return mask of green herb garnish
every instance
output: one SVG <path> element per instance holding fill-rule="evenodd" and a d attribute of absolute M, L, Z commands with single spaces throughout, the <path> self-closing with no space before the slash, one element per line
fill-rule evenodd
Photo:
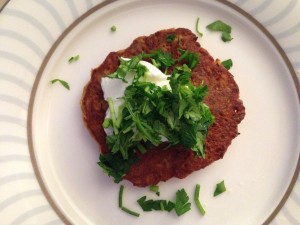
<path fill-rule="evenodd" d="M 145 58 L 150 58 L 152 62 L 152 64 L 158 68 L 162 71 L 167 71 L 169 67 L 172 67 L 175 63 L 175 61 L 171 54 L 168 52 L 164 52 L 160 49 L 157 50 L 149 54 L 142 54 L 142 57 Z"/>
<path fill-rule="evenodd" d="M 216 188 L 214 192 L 214 197 L 221 194 L 222 193 L 226 191 L 226 189 L 225 185 L 224 180 L 222 181 L 216 185 Z"/>
<path fill-rule="evenodd" d="M 155 185 L 150 185 L 149 188 L 149 190 L 153 192 L 158 196 L 160 195 L 159 188 L 159 186 Z"/>
<path fill-rule="evenodd" d="M 119 193 L 118 198 L 119 208 L 122 208 L 123 206 L 123 199 L 124 185 L 120 185 Z"/>
<path fill-rule="evenodd" d="M 166 37 L 166 41 L 169 43 L 174 42 L 172 41 L 176 38 L 176 34 L 171 34 Z"/>
<path fill-rule="evenodd" d="M 113 27 L 112 25 L 110 29 L 113 33 L 114 32 L 118 29 L 117 28 L 114 24 Z"/>
<path fill-rule="evenodd" d="M 155 200 L 151 199 L 147 200 L 145 195 L 142 197 L 137 200 L 137 201 L 140 206 L 143 210 L 144 211 L 153 211 L 151 210 L 160 211 L 166 211 L 170 212 L 171 211 L 175 208 L 175 204 L 173 202 L 165 200 Z"/>
<path fill-rule="evenodd" d="M 232 40 L 234 38 L 232 38 L 230 33 L 227 33 L 223 32 L 221 38 L 224 42 L 228 42 Z"/>
<path fill-rule="evenodd" d="M 175 211 L 178 216 L 180 216 L 182 215 L 191 209 L 191 203 L 189 202 L 189 198 L 185 190 L 183 189 L 176 191 Z"/>
<path fill-rule="evenodd" d="M 134 211 L 129 209 L 129 208 L 123 206 L 121 209 L 125 212 L 133 216 L 138 217 L 140 216 L 140 214 Z"/>
<path fill-rule="evenodd" d="M 118 198 L 119 208 L 129 214 L 134 216 L 139 217 L 140 215 L 140 214 L 134 211 L 129 209 L 123 205 L 123 199 L 124 187 L 125 186 L 121 185 L 119 190 L 119 194 Z"/>
<path fill-rule="evenodd" d="M 227 59 L 229 60 L 222 61 L 221 63 L 228 71 L 233 65 L 233 63 L 231 59 Z"/>
<path fill-rule="evenodd" d="M 201 37 L 203 36 L 203 33 L 199 31 L 199 28 L 198 27 L 200 18 L 198 17 L 196 21 L 196 27 L 195 25 L 197 35 Z"/>
<path fill-rule="evenodd" d="M 196 205 L 199 211 L 202 215 L 205 215 L 205 210 L 201 204 L 199 199 L 200 191 L 200 186 L 198 183 L 195 188 L 194 199 Z"/>
<path fill-rule="evenodd" d="M 180 62 L 183 61 L 185 61 L 188 67 L 192 70 L 196 67 L 199 61 L 200 57 L 199 55 L 187 50 L 183 50 L 179 49 L 179 50 L 181 54 L 181 56 L 176 60 Z"/>
<path fill-rule="evenodd" d="M 102 124 L 103 129 L 104 128 L 107 128 L 111 126 L 112 122 L 111 119 L 105 119 Z"/>
<path fill-rule="evenodd" d="M 231 26 L 227 24 L 220 20 L 218 20 L 214 22 L 208 25 L 207 24 L 207 29 L 211 30 L 212 31 L 222 32 L 221 39 L 225 42 L 231 41 L 233 38 L 231 36 L 231 30 L 232 30 Z"/>
<path fill-rule="evenodd" d="M 70 86 L 69 85 L 66 81 L 59 79 L 54 79 L 50 81 L 53 85 L 54 83 L 58 82 L 63 85 L 66 89 L 70 90 Z"/>
<path fill-rule="evenodd" d="M 79 60 L 80 57 L 81 56 L 78 55 L 70 57 L 68 61 L 69 63 L 73 63 Z"/>
<path fill-rule="evenodd" d="M 115 182 L 120 182 L 129 169 L 131 164 L 136 161 L 135 154 L 136 151 L 143 153 L 152 146 L 157 146 L 162 143 L 162 136 L 166 138 L 171 146 L 180 143 L 186 148 L 192 150 L 200 157 L 205 157 L 205 148 L 204 141 L 207 134 L 208 128 L 213 123 L 214 119 L 207 105 L 202 102 L 207 93 L 208 87 L 202 84 L 198 86 L 194 86 L 191 82 L 192 69 L 198 64 L 199 59 L 199 55 L 186 50 L 180 50 L 181 55 L 177 60 L 173 59 L 171 54 L 160 50 L 160 49 L 148 54 L 141 54 L 128 60 L 120 59 L 120 65 L 116 72 L 108 76 L 114 79 L 120 79 L 124 82 L 128 82 L 126 77 L 129 72 L 134 75 L 132 83 L 125 90 L 123 98 L 124 102 L 120 107 L 116 116 L 113 99 L 107 98 L 111 116 L 109 121 L 104 123 L 104 127 L 111 126 L 113 129 L 113 134 L 106 137 L 106 141 L 111 152 L 100 156 L 100 162 L 98 163 L 105 173 L 113 177 Z M 155 61 L 156 65 L 161 69 L 166 69 L 174 65 L 176 61 L 185 63 L 183 66 L 174 68 L 168 79 L 171 89 L 169 89 L 165 86 L 161 87 L 146 81 L 147 68 L 139 63 L 142 58 L 146 58 Z"/>
<path fill-rule="evenodd" d="M 131 153 L 128 158 L 127 160 L 124 160 L 121 154 L 115 154 L 110 152 L 104 155 L 100 153 L 98 165 L 103 169 L 104 173 L 108 175 L 113 177 L 115 183 L 119 183 L 123 178 L 125 174 L 129 171 L 131 164 L 133 164 L 137 160 L 135 156 Z M 110 140 L 108 141 L 113 141 L 114 143 L 114 140 Z M 110 139 L 112 138 L 107 138 Z"/>

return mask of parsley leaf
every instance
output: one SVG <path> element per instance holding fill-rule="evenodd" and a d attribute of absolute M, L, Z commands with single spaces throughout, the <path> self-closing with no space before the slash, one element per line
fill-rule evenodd
<path fill-rule="evenodd" d="M 227 59 L 229 60 L 222 61 L 221 63 L 228 71 L 233 65 L 233 63 L 231 59 Z"/>
<path fill-rule="evenodd" d="M 231 30 L 232 30 L 231 26 L 227 24 L 220 20 L 218 20 L 214 22 L 208 25 L 207 24 L 207 29 L 212 30 L 210 31 L 215 31 L 222 32 L 222 34 L 221 39 L 225 42 L 231 41 L 233 38 L 231 36 Z"/>
<path fill-rule="evenodd" d="M 227 33 L 231 33 L 231 28 L 232 30 L 231 26 L 227 25 L 227 24 L 220 20 L 218 20 L 208 25 L 207 26 L 208 29 L 214 31 L 224 32 Z"/>
<path fill-rule="evenodd" d="M 123 81 L 124 83 L 128 83 L 129 82 L 125 79 L 127 74 L 130 72 L 131 72 L 136 74 L 135 79 L 136 80 L 137 80 L 145 74 L 147 70 L 147 68 L 139 63 L 142 58 L 142 55 L 138 55 L 133 57 L 129 60 L 126 60 L 122 58 L 118 59 L 120 60 L 120 64 L 117 70 L 113 73 L 107 76 L 109 77 L 119 79 Z"/>
<path fill-rule="evenodd" d="M 226 191 L 226 189 L 225 185 L 224 180 L 222 181 L 216 185 L 216 188 L 214 192 L 214 197 L 221 194 Z"/>
<path fill-rule="evenodd" d="M 169 43 L 174 42 L 172 41 L 176 38 L 176 34 L 171 34 L 166 37 L 166 41 Z"/>
<path fill-rule="evenodd" d="M 221 38 L 224 42 L 228 42 L 232 40 L 234 38 L 232 38 L 230 33 L 223 32 L 221 36 Z"/>
<path fill-rule="evenodd" d="M 178 216 L 180 216 L 182 215 L 191 209 L 191 203 L 189 202 L 189 198 L 185 190 L 183 189 L 176 191 L 175 211 Z"/>
<path fill-rule="evenodd" d="M 152 64 L 158 68 L 162 71 L 167 71 L 169 67 L 173 66 L 175 63 L 175 61 L 171 54 L 168 52 L 163 52 L 162 49 L 158 49 L 148 54 L 142 54 L 143 58 L 150 58 L 152 62 Z"/>
<path fill-rule="evenodd" d="M 123 178 L 125 174 L 129 171 L 131 165 L 137 160 L 136 157 L 131 154 L 129 155 L 129 159 L 125 160 L 124 160 L 120 154 L 118 154 L 108 153 L 104 155 L 100 153 L 98 165 L 101 167 L 106 174 L 113 177 L 115 183 L 119 183 Z"/>
<path fill-rule="evenodd" d="M 191 70 L 195 68 L 199 61 L 200 56 L 197 54 L 187 50 L 183 50 L 179 49 L 179 50 L 181 54 L 181 55 L 177 60 L 178 62 L 179 60 L 179 62 L 183 60 L 186 61 L 186 62 L 188 66 Z"/>
<path fill-rule="evenodd" d="M 144 196 L 140 198 L 137 201 L 140 206 L 143 210 L 144 211 L 153 211 L 151 210 L 160 211 L 166 211 L 170 212 L 171 211 L 175 208 L 175 204 L 173 202 L 165 200 L 155 200 L 151 199 L 147 200 L 146 198 L 148 197 Z"/>
<path fill-rule="evenodd" d="M 54 79 L 50 81 L 53 85 L 54 83 L 58 82 L 63 85 L 66 89 L 70 90 L 70 86 L 69 85 L 66 81 L 59 79 Z"/>
<path fill-rule="evenodd" d="M 78 55 L 70 57 L 68 61 L 70 64 L 79 60 L 80 56 Z"/>

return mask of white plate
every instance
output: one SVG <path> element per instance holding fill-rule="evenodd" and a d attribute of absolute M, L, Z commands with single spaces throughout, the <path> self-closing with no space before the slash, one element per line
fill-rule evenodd
<path fill-rule="evenodd" d="M 296 76 L 288 60 L 272 38 L 256 23 L 248 16 L 225 4 L 219 2 L 199 1 L 191 1 L 187 4 L 181 1 L 142 1 L 133 0 L 112 3 L 106 6 L 100 5 L 94 8 L 73 24 L 58 40 L 45 58 L 36 77 L 29 108 L 29 138 L 31 158 L 44 194 L 54 210 L 65 223 L 84 224 L 123 224 L 195 224 L 198 220 L 202 224 L 261 224 L 272 219 L 283 204 L 291 189 L 296 177 L 294 176 L 299 156 L 299 95 L 297 91 Z M 234 140 L 224 158 L 205 169 L 195 173 L 183 180 L 175 179 L 160 184 L 161 198 L 172 199 L 177 188 L 185 188 L 191 197 L 196 183 L 201 183 L 201 198 L 208 213 L 203 217 L 199 215 L 192 202 L 192 211 L 179 218 L 173 213 L 169 214 L 160 212 L 142 213 L 135 201 L 142 195 L 154 196 L 146 189 L 137 188 L 125 181 L 125 204 L 129 207 L 141 212 L 140 218 L 135 218 L 124 213 L 117 206 L 118 185 L 114 184 L 111 179 L 102 174 L 96 163 L 98 158 L 98 147 L 92 139 L 83 125 L 79 103 L 83 87 L 89 79 L 91 68 L 97 67 L 103 60 L 108 52 L 127 47 L 135 37 L 150 34 L 160 29 L 172 27 L 187 27 L 194 31 L 196 17 L 201 17 L 200 28 L 205 34 L 199 41 L 213 56 L 222 59 L 232 58 L 234 65 L 231 70 L 240 88 L 242 98 L 246 107 L 246 117 L 239 126 L 240 136 Z M 221 41 L 219 35 L 205 30 L 205 25 L 217 19 L 221 19 L 232 25 L 234 41 L 225 44 Z M 211 197 L 215 184 L 224 178 L 228 191 L 217 198 Z M 58 85 L 51 85 L 49 80 L 60 78 L 68 81 L 71 87 L 70 92 Z M 80 53 L 80 60 L 73 64 L 68 64 L 68 58 Z M 12 224 L 28 218 L 30 214 L 21 214 L 17 219 L 11 220 Z M 113 25 L 117 25 L 117 32 L 111 33 L 109 28 Z M 39 208 L 41 212 L 45 212 L 47 207 Z"/>

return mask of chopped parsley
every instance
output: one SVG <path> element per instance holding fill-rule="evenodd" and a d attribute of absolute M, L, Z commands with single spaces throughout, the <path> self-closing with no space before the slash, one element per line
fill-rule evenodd
<path fill-rule="evenodd" d="M 150 185 L 149 188 L 149 190 L 153 192 L 158 196 L 160 196 L 159 187 L 160 186 L 154 185 Z"/>
<path fill-rule="evenodd" d="M 103 122 L 104 127 L 113 127 L 113 134 L 106 137 L 106 142 L 110 150 L 109 154 L 101 155 L 99 165 L 104 171 L 108 175 L 113 177 L 116 183 L 120 182 L 125 174 L 129 171 L 130 165 L 136 161 L 136 151 L 143 153 L 152 146 L 157 146 L 162 143 L 162 136 L 166 138 L 171 146 L 180 143 L 185 147 L 193 151 L 200 157 L 205 157 L 205 146 L 204 142 L 207 134 L 208 128 L 214 121 L 214 117 L 211 113 L 209 107 L 202 102 L 208 91 L 208 86 L 201 84 L 195 87 L 191 82 L 192 70 L 198 63 L 199 59 L 199 55 L 186 50 L 179 50 L 181 55 L 178 59 L 174 59 L 170 53 L 158 49 L 152 53 L 146 54 L 143 53 L 134 57 L 129 60 L 120 59 L 120 66 L 116 71 L 108 76 L 113 79 L 119 79 L 126 83 L 128 82 L 126 77 L 129 72 L 134 74 L 133 81 L 125 90 L 123 98 L 124 102 L 119 108 L 118 115 L 116 115 L 113 101 L 109 98 L 107 99 L 111 116 L 108 121 Z M 139 63 L 144 58 L 151 60 L 160 70 L 167 70 L 171 67 L 174 69 L 168 78 L 171 89 L 169 89 L 165 86 L 161 87 L 149 82 L 145 82 L 146 67 Z M 176 62 L 183 62 L 184 66 L 174 67 Z"/>
<path fill-rule="evenodd" d="M 224 180 L 222 181 L 216 185 L 216 188 L 214 192 L 214 197 L 219 195 L 226 191 L 226 189 L 225 185 Z"/>
<path fill-rule="evenodd" d="M 199 199 L 200 191 L 200 186 L 198 183 L 195 188 L 194 199 L 194 201 L 198 209 L 201 214 L 201 215 L 205 215 L 206 211 L 205 213 L 205 210 L 201 204 Z"/>
<path fill-rule="evenodd" d="M 176 34 L 171 34 L 166 37 L 166 41 L 169 43 L 173 42 L 176 37 Z"/>
<path fill-rule="evenodd" d="M 233 63 L 231 59 L 227 59 L 229 60 L 225 60 L 220 63 L 228 70 L 233 66 Z"/>
<path fill-rule="evenodd" d="M 98 165 L 101 167 L 105 174 L 106 174 L 113 177 L 115 183 L 119 183 L 123 178 L 125 174 L 129 171 L 130 167 L 133 163 L 137 161 L 137 158 L 131 153 L 128 160 L 123 159 L 121 154 L 115 154 L 111 152 L 104 155 L 100 154 L 99 159 Z M 109 141 L 114 142 L 114 140 L 109 140 L 114 138 L 109 138 L 108 137 Z"/>
<path fill-rule="evenodd" d="M 121 185 L 119 191 L 118 201 L 119 203 L 119 208 L 125 212 L 131 215 L 138 217 L 140 216 L 140 214 L 128 208 L 123 205 L 123 199 L 124 187 L 125 186 Z"/>
<path fill-rule="evenodd" d="M 111 31 L 112 32 L 116 32 L 117 28 L 114 24 L 113 27 L 112 25 L 110 29 Z"/>
<path fill-rule="evenodd" d="M 174 209 L 178 217 L 179 216 L 180 216 L 187 212 L 191 209 L 191 204 L 189 201 L 189 197 L 186 192 L 185 189 L 181 189 L 176 192 L 176 197 L 175 202 L 171 201 L 163 200 L 158 200 L 148 199 L 148 201 L 146 196 L 140 197 L 137 201 L 138 203 L 143 210 L 144 211 L 153 211 L 151 210 L 160 211 L 165 211 L 170 212 Z"/>
<path fill-rule="evenodd" d="M 214 22 L 208 25 L 207 24 L 207 29 L 214 31 L 221 32 L 221 38 L 224 42 L 228 42 L 232 40 L 233 38 L 231 36 L 231 30 L 232 30 L 231 26 L 227 24 L 220 20 L 218 20 Z"/>
<path fill-rule="evenodd" d="M 176 60 L 180 62 L 183 61 L 185 62 L 183 63 L 186 63 L 188 67 L 192 70 L 196 67 L 199 61 L 200 56 L 199 55 L 194 53 L 187 50 L 183 50 L 179 49 L 179 50 L 181 54 L 181 56 Z"/>
<path fill-rule="evenodd" d="M 149 199 L 148 201 L 146 196 L 144 196 L 140 198 L 137 201 L 140 206 L 143 210 L 144 211 L 153 211 L 151 210 L 160 211 L 165 211 L 169 212 L 173 210 L 175 208 L 175 204 L 171 201 L 163 200 L 157 200 Z"/>
<path fill-rule="evenodd" d="M 61 84 L 62 86 L 63 84 L 63 88 L 64 87 L 69 90 L 70 90 L 70 86 L 69 85 L 66 81 L 59 79 L 52 79 L 54 80 L 49 81 L 53 84 L 57 82 Z"/>
<path fill-rule="evenodd" d="M 144 212 L 157 211 L 165 211 L 170 212 L 174 210 L 177 216 L 180 216 L 191 210 L 191 203 L 188 195 L 184 188 L 177 190 L 176 194 L 175 201 L 173 201 L 162 199 L 149 199 L 145 196 L 140 197 L 137 202 Z M 194 194 L 194 201 L 198 210 L 200 214 L 204 216 L 206 212 L 199 199 L 200 193 L 200 184 L 196 184 Z M 123 197 L 124 187 L 125 186 L 121 185 L 119 191 L 118 201 L 119 207 L 124 211 L 134 216 L 139 216 L 140 214 L 131 210 L 127 208 L 123 205 Z M 214 197 L 226 191 L 224 180 L 223 182 L 218 183 L 215 190 Z M 149 190 L 157 193 L 159 187 L 156 185 L 149 186 Z"/>
<path fill-rule="evenodd" d="M 189 197 L 184 189 L 181 189 L 176 192 L 175 210 L 175 211 L 178 216 L 180 216 L 182 215 L 191 209 L 191 203 L 189 201 Z"/>
<path fill-rule="evenodd" d="M 199 16 L 196 20 L 196 24 L 195 29 L 198 36 L 202 37 L 203 35 L 203 33 L 199 31 L 199 26 L 198 28 L 200 19 Z"/>
<path fill-rule="evenodd" d="M 70 64 L 75 62 L 79 60 L 81 58 L 79 57 L 81 56 L 78 55 L 70 57 L 68 61 Z"/>

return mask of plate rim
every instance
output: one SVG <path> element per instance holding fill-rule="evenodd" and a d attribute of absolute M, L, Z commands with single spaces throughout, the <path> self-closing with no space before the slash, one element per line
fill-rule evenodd
<path fill-rule="evenodd" d="M 72 224 L 65 213 L 64 214 L 52 197 L 49 190 L 47 188 L 40 172 L 35 154 L 33 140 L 33 115 L 35 98 L 40 80 L 49 60 L 60 44 L 75 27 L 88 17 L 97 11 L 107 6 L 120 1 L 121 0 L 106 0 L 97 4 L 77 18 L 68 26 L 64 30 L 55 41 L 50 48 L 43 59 L 36 74 L 30 95 L 28 107 L 27 120 L 27 134 L 29 153 L 32 166 L 40 188 L 52 209 L 65 224 Z M 296 71 L 286 53 L 272 34 L 268 31 L 266 27 L 250 14 L 235 4 L 225 0 L 214 0 L 234 10 L 245 18 L 261 31 L 263 35 L 267 38 L 279 54 L 284 63 L 287 67 L 297 93 L 298 101 L 300 106 L 300 86 Z M 295 185 L 299 175 L 300 169 L 300 155 L 299 153 L 296 167 L 291 180 L 283 196 L 271 214 L 267 217 L 263 223 L 265 225 L 269 224 L 275 218 L 287 201 Z M 10 0 L 8 0 L 1 9 L 0 12 L 1 12 Z M 129 3 L 131 0 L 127 0 Z"/>

